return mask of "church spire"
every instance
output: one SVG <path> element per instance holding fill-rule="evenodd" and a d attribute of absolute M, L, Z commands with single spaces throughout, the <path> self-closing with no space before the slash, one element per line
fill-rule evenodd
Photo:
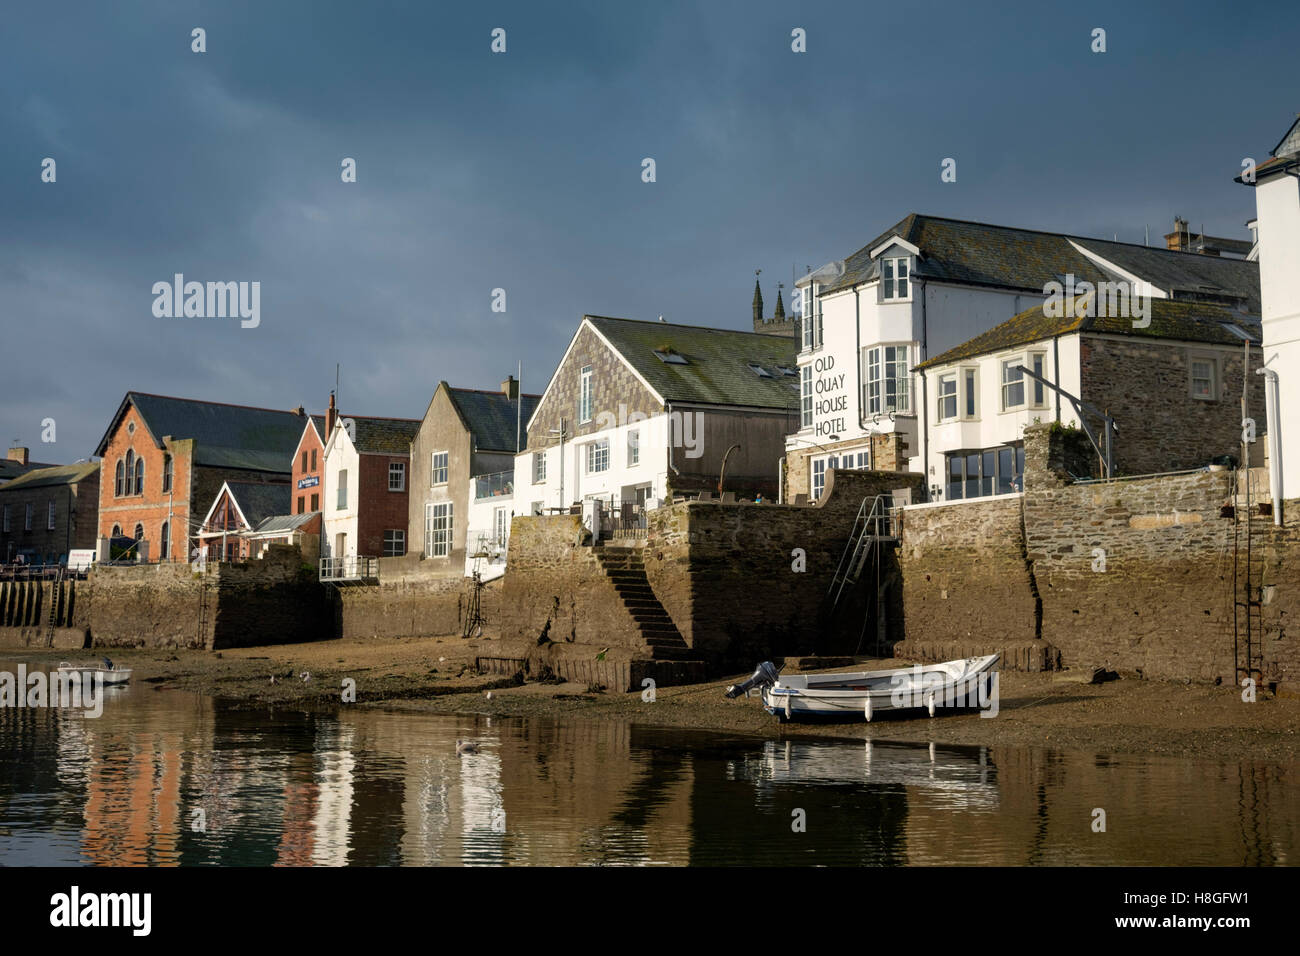
<path fill-rule="evenodd" d="M 774 320 L 778 322 L 784 321 L 785 317 L 785 310 L 782 299 L 782 291 L 783 283 L 778 283 L 778 293 L 774 313 Z"/>
<path fill-rule="evenodd" d="M 755 324 L 761 323 L 763 316 L 763 300 L 759 281 L 757 277 L 761 274 L 761 269 L 755 271 L 756 279 L 753 303 L 753 316 Z"/>

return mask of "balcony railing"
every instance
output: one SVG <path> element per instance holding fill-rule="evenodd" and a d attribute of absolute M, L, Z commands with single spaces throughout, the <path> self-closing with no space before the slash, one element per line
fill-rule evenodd
<path fill-rule="evenodd" d="M 319 576 L 321 581 L 358 581 L 378 579 L 379 562 L 377 558 L 366 556 L 347 556 L 345 557 L 322 557 L 319 564 L 320 572 Z"/>
<path fill-rule="evenodd" d="M 513 470 L 494 473 L 475 477 L 475 500 L 493 497 L 509 497 L 513 495 Z"/>

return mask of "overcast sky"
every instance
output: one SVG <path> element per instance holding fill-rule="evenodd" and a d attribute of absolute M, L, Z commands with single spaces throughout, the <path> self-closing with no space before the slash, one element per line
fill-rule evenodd
<path fill-rule="evenodd" d="M 1215 234 L 1244 238 L 1254 194 L 1231 180 L 1246 155 L 1262 161 L 1300 108 L 1295 72 L 1300 5 L 1177 3 L 969 3 L 595 2 L 591 3 L 201 2 L 48 2 L 8 5 L 0 31 L 0 311 L 4 390 L 0 439 L 32 446 L 35 460 L 68 462 L 91 453 L 127 389 L 280 408 L 323 409 L 341 362 L 341 405 L 352 414 L 420 417 L 438 382 L 492 389 L 523 360 L 525 389 L 541 392 L 583 312 L 745 329 L 758 267 L 770 312 L 778 283 L 828 260 L 847 256 L 910 211 L 1140 242 L 1147 226 L 1157 244 L 1177 214 Z M 261 282 L 261 323 L 154 317 L 152 286 L 180 272 L 189 280 Z M 57 420 L 57 443 L 41 445 L 43 418 Z M 357 183 L 341 182 L 342 158 L 357 160 Z M 957 182 L 939 181 L 944 158 L 957 159 Z M 44 157 L 57 160 L 57 182 L 40 182 Z M 793 28 L 807 30 L 807 53 L 791 52 Z M 191 52 L 192 28 L 206 29 L 206 53 Z M 491 53 L 491 32 L 506 29 L 506 53 Z M 1091 52 L 1093 28 L 1106 29 L 1106 53 Z M 642 183 L 643 158 L 655 159 L 657 182 Z M 491 311 L 494 288 L 506 289 L 506 312 Z"/>

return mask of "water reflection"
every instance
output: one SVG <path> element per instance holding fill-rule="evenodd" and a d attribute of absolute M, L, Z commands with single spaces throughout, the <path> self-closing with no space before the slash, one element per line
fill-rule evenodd
<path fill-rule="evenodd" d="M 74 711 L 0 709 L 0 864 L 185 865 L 319 865 L 1048 864 L 1287 864 L 1294 856 L 1300 825 L 1297 767 L 1246 761 L 1221 763 L 1014 748 L 962 748 L 875 743 L 773 741 L 588 721 L 497 721 L 357 711 L 328 715 L 228 710 L 201 696 L 137 686 L 114 692 L 98 720 Z M 457 737 L 479 740 L 479 754 L 457 757 Z M 1107 833 L 1091 831 L 1093 807 L 1107 809 Z"/>

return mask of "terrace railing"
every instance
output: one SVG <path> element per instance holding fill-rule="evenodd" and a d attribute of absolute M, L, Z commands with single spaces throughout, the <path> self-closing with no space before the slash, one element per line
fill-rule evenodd
<path fill-rule="evenodd" d="M 481 499 L 500 496 L 508 497 L 513 495 L 513 471 L 504 471 L 475 477 L 475 499 Z"/>

